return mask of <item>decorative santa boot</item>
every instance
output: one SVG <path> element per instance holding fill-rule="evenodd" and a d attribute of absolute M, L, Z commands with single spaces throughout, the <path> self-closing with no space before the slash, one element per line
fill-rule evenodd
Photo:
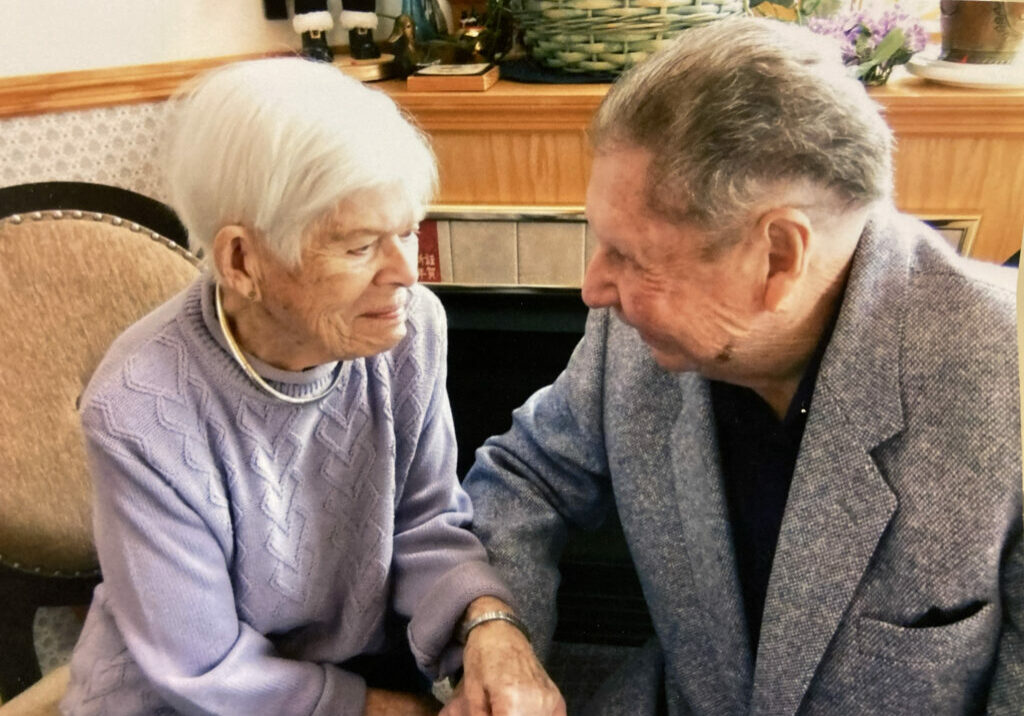
<path fill-rule="evenodd" d="M 341 26 L 349 31 L 349 38 L 350 54 L 353 59 L 374 59 L 380 57 L 380 51 L 374 41 L 373 32 L 377 27 L 378 19 L 375 10 L 376 0 L 343 0 L 343 9 L 340 15 Z"/>
<path fill-rule="evenodd" d="M 331 62 L 333 58 L 333 53 L 327 42 L 327 34 L 334 26 L 333 18 L 327 9 L 327 0 L 295 0 L 295 13 L 293 19 L 293 29 L 302 36 L 302 47 L 301 54 L 309 59 L 326 62 Z"/>

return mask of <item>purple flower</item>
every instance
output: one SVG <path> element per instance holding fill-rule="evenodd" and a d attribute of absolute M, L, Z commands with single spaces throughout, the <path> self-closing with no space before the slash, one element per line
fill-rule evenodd
<path fill-rule="evenodd" d="M 917 19 L 902 11 L 898 4 L 878 16 L 862 11 L 855 12 L 847 11 L 824 17 L 812 17 L 807 20 L 807 27 L 814 32 L 834 39 L 839 45 L 843 61 L 849 66 L 857 66 L 857 75 L 865 82 L 882 83 L 887 79 L 893 67 L 908 61 L 913 54 L 924 49 L 927 39 L 924 29 Z M 883 42 L 893 33 L 888 42 Z"/>

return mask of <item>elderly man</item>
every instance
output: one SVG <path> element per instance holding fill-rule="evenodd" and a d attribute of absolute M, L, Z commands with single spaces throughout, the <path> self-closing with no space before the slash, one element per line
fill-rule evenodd
<path fill-rule="evenodd" d="M 960 258 L 923 224 L 895 212 L 891 200 L 891 133 L 861 86 L 845 72 L 836 51 L 803 29 L 767 20 L 737 19 L 687 31 L 670 49 L 647 61 L 614 85 L 594 119 L 591 135 L 595 155 L 586 204 L 597 247 L 584 279 L 583 298 L 592 309 L 584 337 L 563 374 L 516 411 L 511 431 L 484 444 L 466 483 L 476 509 L 474 527 L 513 589 L 542 648 L 552 631 L 557 557 L 567 526 L 593 527 L 616 505 L 655 626 L 656 637 L 599 692 L 587 714 L 905 714 L 1018 713 L 1024 702 L 1024 550 L 1021 543 L 1021 458 L 1012 274 Z"/>

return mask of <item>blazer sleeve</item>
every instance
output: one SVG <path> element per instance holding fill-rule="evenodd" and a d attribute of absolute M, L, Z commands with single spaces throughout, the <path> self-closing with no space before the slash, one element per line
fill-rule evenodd
<path fill-rule="evenodd" d="M 595 528 L 608 514 L 611 498 L 604 442 L 603 417 L 605 360 L 609 318 L 607 311 L 595 311 L 588 318 L 585 334 L 565 369 L 553 384 L 539 391 L 513 413 L 513 425 L 508 433 L 488 439 L 480 449 L 463 485 L 473 500 L 475 512 L 473 528 L 487 548 L 490 559 L 509 585 L 532 633 L 537 653 L 546 657 L 556 622 L 555 599 L 559 578 L 557 566 L 569 526 Z"/>

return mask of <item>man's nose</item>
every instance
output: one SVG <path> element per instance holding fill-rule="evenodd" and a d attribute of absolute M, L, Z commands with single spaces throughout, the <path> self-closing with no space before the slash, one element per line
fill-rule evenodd
<path fill-rule="evenodd" d="M 615 276 L 604 251 L 599 247 L 592 257 L 586 269 L 582 289 L 582 297 L 585 303 L 591 308 L 601 308 L 619 305 L 619 298 Z"/>

